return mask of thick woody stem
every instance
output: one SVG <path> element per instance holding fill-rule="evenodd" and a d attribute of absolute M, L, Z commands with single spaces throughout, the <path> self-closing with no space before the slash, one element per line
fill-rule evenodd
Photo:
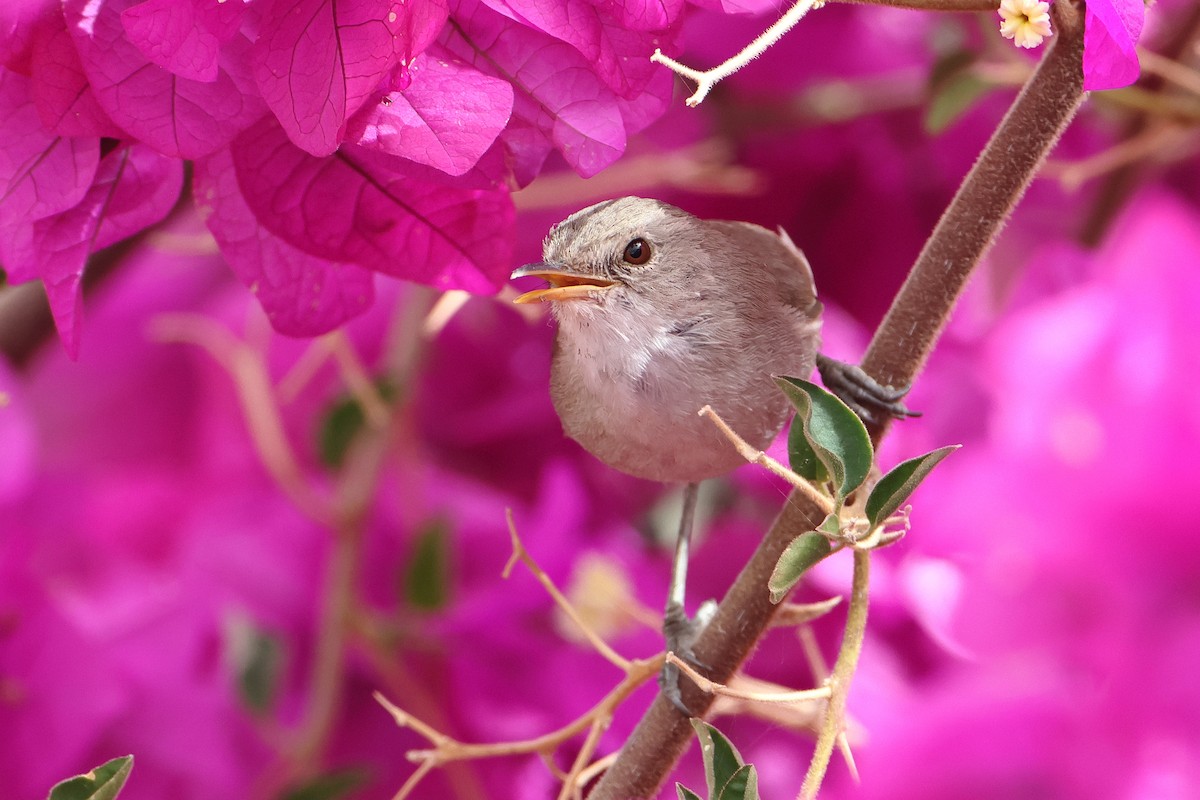
<path fill-rule="evenodd" d="M 1010 216 L 1037 171 L 1073 117 L 1082 101 L 1083 10 L 1067 2 L 1058 2 L 1052 8 L 1057 33 L 1053 46 L 1005 116 L 936 226 L 872 340 L 860 366 L 882 385 L 904 386 L 913 383 L 922 370 L 966 282 Z M 886 430 L 889 420 L 871 430 L 873 440 L 878 442 Z"/>
<path fill-rule="evenodd" d="M 932 234 L 869 348 L 862 367 L 883 384 L 906 385 L 916 379 L 970 273 L 994 239 L 1043 160 L 1073 116 L 1082 99 L 1083 9 L 1065 1 L 1052 6 L 1057 33 L 1053 45 L 990 141 Z M 796 534 L 817 528 L 824 516 L 809 500 L 793 493 L 752 557 L 719 606 L 715 616 L 695 645 L 697 661 L 710 665 L 709 678 L 724 684 L 746 659 L 779 607 L 770 602 L 767 584 L 777 559 Z M 654 797 L 690 742 L 693 730 L 685 717 L 660 695 L 653 703 L 614 762 L 589 797 L 593 800 L 625 800 Z M 685 705 L 702 716 L 712 699 L 686 682 L 682 687 Z M 876 441 L 887 428 L 872 430 Z"/>

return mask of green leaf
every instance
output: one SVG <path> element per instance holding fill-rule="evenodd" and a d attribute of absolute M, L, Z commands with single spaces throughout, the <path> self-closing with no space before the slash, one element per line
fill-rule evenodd
<path fill-rule="evenodd" d="M 863 483 L 870 471 L 874 456 L 873 449 L 865 427 L 857 415 L 836 396 L 810 382 L 790 377 L 780 377 L 775 380 L 798 410 L 789 435 L 789 458 L 793 470 L 813 482 L 832 481 L 838 505 L 846 496 Z M 797 436 L 797 422 L 801 423 L 800 432 Z"/>
<path fill-rule="evenodd" d="M 366 414 L 356 398 L 349 394 L 338 399 L 329 407 L 321 421 L 318 433 L 318 455 L 324 465 L 333 469 L 341 468 L 350 447 L 366 425 Z M 382 399 L 390 402 L 394 397 L 395 393 L 390 384 L 380 378 L 374 384 Z"/>
<path fill-rule="evenodd" d="M 968 71 L 978 62 L 978 57 L 973 51 L 964 48 L 965 43 L 960 39 L 942 50 L 932 65 L 927 82 L 927 90 L 930 95 L 934 94 L 939 87 L 955 77 Z"/>
<path fill-rule="evenodd" d="M 877 527 L 901 506 L 936 465 L 952 452 L 958 449 L 962 445 L 950 445 L 905 461 L 895 467 L 882 477 L 870 493 L 865 505 L 865 511 L 872 528 Z"/>
<path fill-rule="evenodd" d="M 254 621 L 244 615 L 236 614 L 226 619 L 224 629 L 226 653 L 233 673 L 236 677 L 238 695 L 244 705 L 254 713 L 263 714 L 271 710 L 277 697 L 283 668 L 283 648 L 278 638 L 257 626 Z"/>
<path fill-rule="evenodd" d="M 57 784 L 49 791 L 48 800 L 112 800 L 117 797 L 127 780 L 133 765 L 133 755 L 113 759 L 87 773 L 67 779 Z"/>
<path fill-rule="evenodd" d="M 729 740 L 717 728 L 702 720 L 692 718 L 691 722 L 700 741 L 705 770 L 706 780 L 710 798 L 717 798 L 718 789 L 726 786 L 743 765 L 741 756 Z"/>
<path fill-rule="evenodd" d="M 838 537 L 841 533 L 840 520 L 836 514 L 829 514 L 817 528 L 817 532 L 824 533 L 828 536 Z"/>
<path fill-rule="evenodd" d="M 336 800 L 365 785 L 369 780 L 369 772 L 360 768 L 348 768 L 318 776 L 305 784 L 290 788 L 280 796 L 280 800 Z"/>
<path fill-rule="evenodd" d="M 820 487 L 825 483 L 832 480 L 830 473 L 809 442 L 804 426 L 799 417 L 795 417 L 789 429 L 788 438 L 788 447 L 789 463 L 792 470 L 811 483 Z"/>
<path fill-rule="evenodd" d="M 318 451 L 321 462 L 326 466 L 337 470 L 342 464 L 350 446 L 365 426 L 366 420 L 365 412 L 357 401 L 351 397 L 341 399 L 333 404 L 322 419 L 318 435 Z"/>
<path fill-rule="evenodd" d="M 926 131 L 931 134 L 940 134 L 975 106 L 987 93 L 992 85 L 972 73 L 964 72 L 947 80 L 938 87 L 930 100 L 923 123 Z"/>
<path fill-rule="evenodd" d="M 676 785 L 678 800 L 702 800 L 699 795 L 677 782 Z"/>
<path fill-rule="evenodd" d="M 931 71 L 928 87 L 930 99 L 924 121 L 925 130 L 932 134 L 941 133 L 975 105 L 992 86 L 971 70 L 977 60 L 974 54 L 966 50 L 958 49 L 947 54 L 938 60 Z"/>
<path fill-rule="evenodd" d="M 800 579 L 806 571 L 831 553 L 832 547 L 826 536 L 815 531 L 811 531 L 801 534 L 792 541 L 781 555 L 768 582 L 772 603 L 779 603 Z"/>
<path fill-rule="evenodd" d="M 248 659 L 243 665 L 239 677 L 239 692 L 243 700 L 250 709 L 257 712 L 265 712 L 270 710 L 274 703 L 277 693 L 282 664 L 282 653 L 280 644 L 275 637 L 259 631 L 253 640 Z"/>
<path fill-rule="evenodd" d="M 404 596 L 408 603 L 416 608 L 424 610 L 436 610 L 445 606 L 448 600 L 449 575 L 450 523 L 444 518 L 434 518 L 426 523 L 415 539 L 412 556 L 405 571 L 404 582 Z"/>
<path fill-rule="evenodd" d="M 759 800 L 756 769 L 753 765 L 747 764 L 740 768 L 732 775 L 727 783 L 718 792 L 713 795 L 713 800 Z"/>

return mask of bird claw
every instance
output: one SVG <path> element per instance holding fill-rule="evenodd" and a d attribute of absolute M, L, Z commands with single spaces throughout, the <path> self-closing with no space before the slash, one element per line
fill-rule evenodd
<path fill-rule="evenodd" d="M 709 600 L 702 604 L 694 618 L 689 618 L 681 605 L 673 603 L 668 604 L 664 615 L 663 630 L 667 651 L 675 654 L 679 659 L 700 670 L 708 670 L 709 666 L 696 659 L 692 646 L 714 615 L 716 610 L 716 602 Z M 679 683 L 680 671 L 677 665 L 667 662 L 663 666 L 658 679 L 660 691 L 683 715 L 690 717 L 695 716 L 683 701 Z"/>
<path fill-rule="evenodd" d="M 921 412 L 909 411 L 901 401 L 911 387 L 895 387 L 882 385 L 856 365 L 846 363 L 818 354 L 816 366 L 825 386 L 867 423 L 876 424 L 882 421 L 881 416 L 899 419 L 921 416 Z"/>

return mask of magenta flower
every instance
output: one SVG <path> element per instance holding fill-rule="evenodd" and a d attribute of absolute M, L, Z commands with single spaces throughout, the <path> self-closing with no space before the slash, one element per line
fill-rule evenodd
<path fill-rule="evenodd" d="M 0 219 L 0 255 L 14 283 L 40 277 L 44 284 L 66 348 L 73 355 L 78 352 L 80 285 L 87 256 L 96 248 L 108 246 L 162 219 L 176 202 L 182 183 L 182 164 L 136 142 L 119 145 L 101 157 L 98 138 L 71 138 L 47 134 L 37 121 L 36 102 L 30 91 L 30 82 L 21 75 L 0 71 L 0 102 L 13 115 L 0 122 L 8 141 L 17 142 L 0 154 L 0 209 L 5 213 Z"/>
<path fill-rule="evenodd" d="M 0 134 L 10 143 L 0 157 L 0 251 L 10 281 L 44 280 L 67 351 L 78 352 L 81 311 L 78 290 L 88 254 L 160 221 L 179 196 L 183 159 L 195 162 L 194 198 L 235 273 L 254 291 L 278 329 L 300 336 L 332 330 L 372 305 L 372 272 L 477 293 L 495 293 L 512 268 L 513 211 L 509 191 L 532 181 L 555 150 L 581 175 L 591 176 L 621 157 L 629 137 L 663 114 L 671 95 L 672 77 L 648 60 L 655 48 L 673 50 L 683 3 L 570 3 L 370 0 L 241 3 L 194 0 L 19 0 L 0 7 Z M 135 212 L 116 217 L 127 197 L 148 197 Z"/>
<path fill-rule="evenodd" d="M 536 259 L 545 229 L 623 173 L 581 183 L 631 151 L 630 185 L 708 216 L 782 224 L 810 256 L 826 308 L 825 351 L 856 360 L 912 258 L 1009 98 L 991 96 L 938 138 L 920 132 L 926 75 L 950 21 L 891 8 L 827 8 L 734 78 L 698 112 L 668 107 L 675 78 L 645 59 L 657 47 L 677 53 L 681 19 L 692 13 L 692 56 L 712 65 L 760 32 L 763 20 L 720 13 L 776 11 L 770 0 L 669 0 L 302 0 L 0 0 L 0 259 L 11 281 L 42 279 L 71 354 L 80 343 L 80 285 L 90 252 L 161 221 L 88 296 L 87 339 L 74 362 L 57 345 L 0 370 L 0 732 L 0 768 L 14 797 L 43 797 L 52 781 L 128 751 L 137 755 L 128 800 L 282 797 L 274 778 L 350 768 L 367 777 L 347 798 L 391 797 L 415 769 L 403 752 L 428 743 L 395 725 L 371 697 L 374 691 L 464 742 L 535 736 L 564 725 L 613 687 L 620 674 L 570 634 L 542 588 L 523 571 L 499 577 L 510 550 L 503 512 L 510 507 L 530 552 L 564 590 L 599 560 L 589 612 L 623 656 L 648 656 L 662 645 L 654 621 L 665 595 L 672 518 L 662 487 L 612 472 L 563 436 L 547 392 L 553 327 L 490 298 L 474 297 L 434 334 L 417 324 L 436 294 L 405 282 L 493 293 L 513 265 Z M 822 794 L 835 798 L 1185 798 L 1199 781 L 1200 683 L 1186 680 L 1200 656 L 1200 544 L 1184 505 L 1200 491 L 1200 414 L 1188 380 L 1199 370 L 1200 220 L 1191 182 L 1144 186 L 1095 253 L 1073 244 L 1077 202 L 1045 179 L 1031 187 L 909 399 L 926 416 L 896 425 L 883 451 L 884 464 L 955 441 L 966 445 L 916 494 L 910 535 L 874 559 L 869 637 L 850 701 L 861 787 L 836 760 Z M 344 482 L 314 442 L 347 390 L 335 364 L 309 358 L 335 340 L 304 340 L 339 327 L 373 378 L 403 362 L 392 437 L 361 519 L 348 631 L 329 715 L 303 765 L 292 748 L 311 708 L 336 532 L 301 513 L 258 459 L 231 375 L 199 347 L 158 341 L 164 310 L 225 330 L 263 362 L 300 478 L 324 498 Z M 722 594 L 782 502 L 787 487 L 752 465 L 708 486 L 691 568 L 689 606 Z M 414 797 L 554 797 L 559 783 L 537 756 L 527 754 L 449 766 L 428 776 Z M 795 796 L 812 741 L 790 718 L 717 720 L 759 770 L 764 797 Z M 1139 9 L 1113 1 L 1089 6 L 1086 75 L 1092 89 L 1135 78 Z M 802 689 L 816 681 L 792 630 L 774 629 L 747 665 L 749 675 Z M 273 705 L 256 710 L 238 690 L 255 636 L 279 646 Z M 1112 143 L 1085 109 L 1054 155 L 1066 163 Z M 426 538 L 445 547 L 432 572 L 440 599 L 422 607 L 408 595 Z M 797 601 L 821 600 L 848 587 L 846 560 L 828 560 L 799 591 Z M 649 684 L 624 705 L 601 740 L 600 756 L 618 748 L 655 691 Z M 835 652 L 843 608 L 813 627 L 826 658 Z M 679 767 L 686 784 L 704 782 L 695 749 Z M 616 595 L 640 605 L 640 617 L 604 605 Z M 557 753 L 564 768 L 583 736 Z M 515 196 L 544 170 L 560 173 Z"/>
<path fill-rule="evenodd" d="M 1132 84 L 1138 77 L 1141 69 L 1135 49 L 1142 33 L 1146 6 L 1143 0 L 1092 0 L 1086 4 L 1084 68 L 1084 89 L 1090 91 L 1120 88 Z"/>
<path fill-rule="evenodd" d="M 354 0 L 341 4 L 320 0 L 308 0 L 298 3 L 277 3 L 265 14 L 253 51 L 252 61 L 259 90 L 279 123 L 296 145 L 315 156 L 329 156 L 342 144 L 346 120 L 365 104 L 395 66 L 405 67 L 435 37 L 446 21 L 446 8 L 438 3 L 393 4 L 387 0 Z M 411 17 L 424 13 L 418 21 Z"/>

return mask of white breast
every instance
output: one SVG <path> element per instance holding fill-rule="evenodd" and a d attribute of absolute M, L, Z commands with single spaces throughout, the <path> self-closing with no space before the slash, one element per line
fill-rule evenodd
<path fill-rule="evenodd" d="M 719 435 L 711 422 L 697 415 L 704 404 L 722 405 L 713 386 L 713 375 L 695 349 L 700 338 L 672 333 L 667 322 L 649 326 L 633 315 L 622 315 L 622 324 L 615 324 L 612 306 L 598 313 L 580 303 L 576 314 L 562 315 L 551 388 L 553 399 L 566 433 L 603 461 L 627 473 L 654 480 L 685 482 L 698 481 L 727 472 L 743 462 L 733 447 Z M 787 409 L 782 405 L 778 408 L 756 408 L 748 415 L 744 407 L 730 408 L 746 435 L 764 447 L 782 423 Z M 727 393 L 740 394 L 738 386 L 721 386 Z"/>

